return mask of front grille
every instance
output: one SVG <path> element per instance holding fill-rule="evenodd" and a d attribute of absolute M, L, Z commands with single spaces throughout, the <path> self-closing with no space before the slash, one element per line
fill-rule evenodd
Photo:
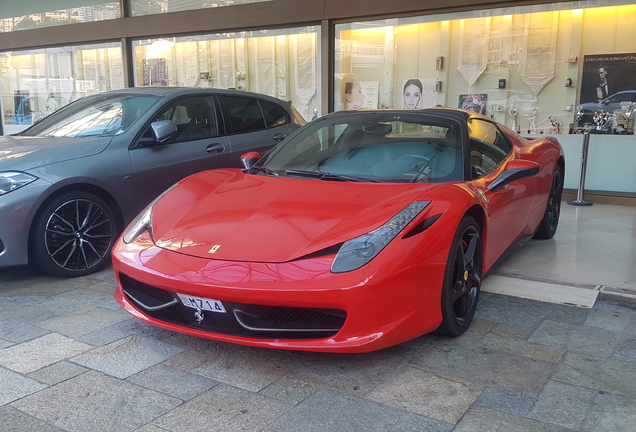
<path fill-rule="evenodd" d="M 286 307 L 229 302 L 222 302 L 227 313 L 203 311 L 204 319 L 199 322 L 195 315 L 196 309 L 185 306 L 178 298 L 176 294 L 141 282 L 120 273 L 119 277 L 125 294 L 129 301 L 137 306 L 148 316 L 155 319 L 195 329 L 225 334 L 256 338 L 307 339 L 316 339 L 334 336 L 342 327 L 346 319 L 346 312 L 342 310 Z"/>

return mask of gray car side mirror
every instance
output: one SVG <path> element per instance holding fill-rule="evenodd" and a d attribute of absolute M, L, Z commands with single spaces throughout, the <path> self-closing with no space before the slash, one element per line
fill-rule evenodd
<path fill-rule="evenodd" d="M 177 127 L 173 121 L 169 120 L 161 120 L 152 123 L 151 127 L 154 137 L 157 142 L 162 142 L 166 140 L 170 137 L 177 132 Z"/>

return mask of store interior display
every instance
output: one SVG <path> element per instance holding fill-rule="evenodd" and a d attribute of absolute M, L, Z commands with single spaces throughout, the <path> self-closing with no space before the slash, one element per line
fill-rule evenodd
<path fill-rule="evenodd" d="M 635 5 L 575 9 L 573 2 L 528 8 L 526 13 L 508 14 L 505 9 L 421 17 L 340 24 L 336 26 L 336 75 L 335 100 L 340 101 L 345 82 L 378 82 L 378 107 L 390 108 L 456 107 L 481 113 L 517 131 L 530 134 L 551 134 L 576 133 L 587 128 L 598 134 L 633 134 L 636 102 L 636 53 L 636 32 L 630 24 L 636 13 Z M 415 76 L 421 82 L 439 83 L 432 92 L 434 100 L 427 104 L 405 104 L 403 84 Z M 616 26 L 603 26 L 607 20 L 615 21 Z M 343 102 L 334 109 L 348 109 Z M 515 8 L 515 12 L 523 12 L 525 8 Z"/>
<path fill-rule="evenodd" d="M 133 45 L 137 72 L 135 78 L 135 86 L 159 85 L 165 86 L 208 87 L 256 92 L 291 101 L 305 119 L 310 120 L 318 103 L 318 27 L 308 27 L 266 31 L 257 31 L 209 35 L 202 35 L 135 41 Z M 371 96 L 366 100 L 373 101 Z"/>

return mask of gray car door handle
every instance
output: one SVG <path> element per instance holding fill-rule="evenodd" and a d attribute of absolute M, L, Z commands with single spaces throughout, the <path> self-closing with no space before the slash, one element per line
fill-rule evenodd
<path fill-rule="evenodd" d="M 278 133 L 273 136 L 273 139 L 279 142 L 286 138 L 287 135 L 283 133 Z"/>
<path fill-rule="evenodd" d="M 210 144 L 206 149 L 207 152 L 210 153 L 220 153 L 224 151 L 225 150 L 225 146 L 223 144 L 219 143 L 212 143 L 214 144 Z"/>

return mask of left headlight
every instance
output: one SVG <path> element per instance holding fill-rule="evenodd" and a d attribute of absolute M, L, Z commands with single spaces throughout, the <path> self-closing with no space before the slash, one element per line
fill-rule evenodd
<path fill-rule="evenodd" d="M 169 192 L 171 190 L 179 184 L 175 183 L 150 203 L 129 225 L 126 230 L 123 237 L 124 243 L 128 244 L 135 240 L 142 233 L 147 230 L 152 234 L 152 224 L 151 219 L 152 209 L 156 202 Z"/>
<path fill-rule="evenodd" d="M 336 273 L 341 273 L 351 271 L 359 268 L 368 263 L 412 221 L 418 215 L 430 204 L 430 201 L 419 201 L 411 203 L 382 226 L 368 233 L 348 241 L 343 244 L 335 258 L 331 268 L 331 272 Z"/>
<path fill-rule="evenodd" d="M 12 171 L 6 172 L 0 172 L 0 195 L 3 195 L 17 189 L 34 181 L 38 178 L 36 177 L 22 172 Z"/>

